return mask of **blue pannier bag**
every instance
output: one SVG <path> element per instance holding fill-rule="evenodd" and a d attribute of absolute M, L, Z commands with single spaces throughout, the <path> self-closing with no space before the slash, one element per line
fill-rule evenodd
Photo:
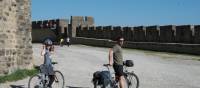
<path fill-rule="evenodd" d="M 98 84 L 101 85 L 108 86 L 106 85 L 110 84 L 111 80 L 111 76 L 109 72 L 110 71 L 102 71 L 99 73 L 100 77 Z"/>
<path fill-rule="evenodd" d="M 97 71 L 93 73 L 93 77 L 92 81 L 94 85 L 100 85 L 104 87 L 109 86 L 107 85 L 111 84 L 111 76 L 109 72 L 110 71 Z"/>

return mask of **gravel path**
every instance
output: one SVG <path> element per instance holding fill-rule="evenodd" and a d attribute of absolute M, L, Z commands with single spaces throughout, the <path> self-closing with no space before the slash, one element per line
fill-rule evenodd
<path fill-rule="evenodd" d="M 195 59 L 199 59 L 200 57 L 200 56 L 182 55 L 178 54 L 174 54 L 155 52 L 145 51 L 130 49 L 123 49 L 124 59 L 129 59 L 133 60 L 135 65 L 133 68 L 129 68 L 130 70 L 134 70 L 135 72 L 138 76 L 140 80 L 140 88 L 200 88 L 200 61 L 194 60 Z M 55 49 L 56 49 L 53 61 L 55 61 L 59 63 L 60 64 L 55 65 L 55 69 L 59 70 L 63 73 L 65 78 L 66 88 L 83 87 L 87 87 L 92 88 L 93 86 L 91 82 L 93 72 L 100 70 L 105 70 L 105 68 L 101 65 L 108 62 L 108 48 L 103 48 L 95 47 L 80 45 L 73 45 L 69 47 L 65 46 L 64 47 L 56 46 Z M 27 88 L 28 78 L 26 78 L 26 79 L 15 82 L 11 82 L 2 84 L 0 84 L 0 88 Z M 42 60 L 40 56 L 39 57 L 40 53 L 41 44 L 33 44 L 34 58 L 35 56 L 34 62 L 35 64 L 39 64 L 43 61 Z"/>

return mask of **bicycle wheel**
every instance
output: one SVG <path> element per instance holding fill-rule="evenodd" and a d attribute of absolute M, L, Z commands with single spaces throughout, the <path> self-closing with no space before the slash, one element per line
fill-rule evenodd
<path fill-rule="evenodd" d="M 41 79 L 42 78 L 38 75 L 33 75 L 35 76 L 30 77 L 28 84 L 28 88 L 42 88 L 43 86 Z"/>
<path fill-rule="evenodd" d="M 102 88 L 100 85 L 99 86 L 97 82 L 95 83 L 94 84 L 94 88 Z"/>
<path fill-rule="evenodd" d="M 55 79 L 52 85 L 52 88 L 64 88 L 65 82 L 63 74 L 59 71 L 54 71 L 55 75 Z"/>
<path fill-rule="evenodd" d="M 129 72 L 126 78 L 125 77 L 128 88 L 139 88 L 139 79 L 137 75 L 135 73 L 131 72 L 130 74 Z"/>

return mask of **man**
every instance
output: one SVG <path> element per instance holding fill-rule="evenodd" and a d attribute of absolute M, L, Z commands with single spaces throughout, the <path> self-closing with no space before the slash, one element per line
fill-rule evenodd
<path fill-rule="evenodd" d="M 115 40 L 117 41 L 113 48 L 109 50 L 109 63 L 111 66 L 112 64 L 115 72 L 116 81 L 117 79 L 119 82 L 120 88 L 124 88 L 125 84 L 125 80 L 123 70 L 123 60 L 122 51 L 122 47 L 124 40 L 124 38 L 123 37 L 119 37 Z"/>
<path fill-rule="evenodd" d="M 71 38 L 67 37 L 66 42 L 69 48 L 70 43 L 70 39 Z"/>

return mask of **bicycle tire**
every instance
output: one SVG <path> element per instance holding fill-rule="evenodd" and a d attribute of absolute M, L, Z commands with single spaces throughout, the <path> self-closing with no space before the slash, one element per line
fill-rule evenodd
<path fill-rule="evenodd" d="M 40 88 L 41 85 L 42 85 L 43 88 L 43 84 L 41 84 L 41 80 L 41 77 L 37 74 L 29 78 L 28 87 L 29 88 Z M 37 81 L 33 80 L 35 77 Z M 36 82 L 36 84 L 33 83 L 33 86 L 32 83 L 32 82 Z"/>
<path fill-rule="evenodd" d="M 98 85 L 98 82 L 95 82 L 94 84 L 94 88 L 112 88 L 111 85 L 112 84 L 104 85 L 106 84 Z"/>
<path fill-rule="evenodd" d="M 99 83 L 95 82 L 94 84 L 94 88 L 101 88 L 101 86 L 97 84 Z"/>
<path fill-rule="evenodd" d="M 65 82 L 65 80 L 63 75 L 60 71 L 56 70 L 58 71 L 54 71 L 55 75 L 55 79 L 52 85 L 52 88 L 64 88 Z"/>
<path fill-rule="evenodd" d="M 128 86 L 128 88 L 139 88 L 139 79 L 137 75 L 135 73 L 131 72 L 132 73 L 128 73 L 126 79 L 125 77 L 126 81 L 126 82 Z M 134 86 L 136 87 L 133 87 Z"/>

